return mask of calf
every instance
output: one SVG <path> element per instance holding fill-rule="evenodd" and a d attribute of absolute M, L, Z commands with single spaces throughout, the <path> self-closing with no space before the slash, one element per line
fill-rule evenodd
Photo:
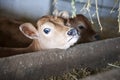
<path fill-rule="evenodd" d="M 66 49 L 73 45 L 75 43 L 76 43 L 79 37 L 77 30 L 73 28 L 69 27 L 65 25 L 64 25 L 66 21 L 64 18 L 60 17 L 55 18 L 54 16 L 45 16 L 41 18 L 40 18 L 37 23 L 37 28 L 34 27 L 33 24 L 29 23 L 24 23 L 19 27 L 21 32 L 27 37 L 34 40 L 32 42 L 27 48 L 0 48 L 0 57 L 10 56 L 13 55 L 29 52 L 41 50 L 50 49 L 58 48 L 59 49 Z"/>
<path fill-rule="evenodd" d="M 66 19 L 67 19 L 66 24 L 68 26 L 76 28 L 80 34 L 80 35 L 79 39 L 77 43 L 83 43 L 88 42 L 95 41 L 100 39 L 100 36 L 93 30 L 91 22 L 83 15 L 82 14 L 78 14 L 73 18 L 69 18 L 69 15 L 67 11 L 63 11 L 59 12 L 57 11 L 56 13 L 55 11 L 53 15 L 61 16 L 62 17 Z"/>

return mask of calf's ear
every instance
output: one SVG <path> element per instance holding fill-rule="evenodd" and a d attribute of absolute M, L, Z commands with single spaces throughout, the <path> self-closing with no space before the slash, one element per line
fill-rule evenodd
<path fill-rule="evenodd" d="M 24 23 L 20 25 L 19 28 L 22 33 L 27 37 L 31 39 L 38 39 L 39 35 L 39 34 L 36 28 L 30 23 Z"/>
<path fill-rule="evenodd" d="M 57 9 L 53 11 L 53 15 L 57 17 L 57 16 L 62 17 L 66 19 L 68 19 L 70 17 L 68 12 L 66 11 L 60 11 L 60 13 Z"/>
<path fill-rule="evenodd" d="M 62 17 L 66 19 L 70 18 L 69 17 L 69 13 L 66 11 L 62 11 L 60 12 L 59 12 L 58 16 Z"/>

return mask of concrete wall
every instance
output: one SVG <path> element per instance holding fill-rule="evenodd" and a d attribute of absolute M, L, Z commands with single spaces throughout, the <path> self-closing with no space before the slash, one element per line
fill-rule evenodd
<path fill-rule="evenodd" d="M 53 9 L 52 2 L 54 0 L 0 0 L 0 11 L 7 11 L 7 13 L 13 13 L 18 15 L 19 16 L 28 17 L 32 19 L 35 19 L 39 17 L 44 15 L 49 14 L 51 13 Z M 98 0 L 99 6 L 99 12 L 100 16 L 109 16 L 115 18 L 117 18 L 118 10 L 117 12 L 118 4 L 117 5 L 115 9 L 115 13 L 111 14 L 110 15 L 110 10 L 111 10 L 115 2 L 115 0 Z M 71 0 L 58 0 L 58 4 L 57 2 L 56 7 L 58 10 L 66 10 L 70 12 L 71 14 Z M 84 12 L 80 12 L 80 9 L 83 7 L 84 3 L 88 0 L 76 0 L 77 4 L 76 2 L 77 13 L 82 13 Z M 91 14 L 95 13 L 95 0 L 90 0 L 92 1 Z M 87 15 L 88 17 L 88 14 L 84 14 Z"/>
<path fill-rule="evenodd" d="M 113 17 L 117 17 L 118 11 L 117 12 L 118 7 L 118 3 L 115 7 L 115 13 L 110 14 L 110 12 L 113 6 L 114 6 L 115 0 L 98 0 L 99 13 L 101 17 L 103 17 L 107 16 L 105 17 L 109 16 Z M 72 9 L 71 6 L 71 1 L 69 0 L 58 0 L 57 6 L 56 4 L 57 9 L 62 10 L 66 10 L 70 12 L 70 14 Z M 80 12 L 80 11 L 84 5 L 87 1 L 88 0 L 76 0 L 76 3 L 77 13 L 82 13 L 83 15 L 83 12 Z M 95 0 L 91 0 L 91 6 L 90 10 L 92 11 L 90 11 L 92 15 L 93 14 L 95 13 Z M 88 14 L 86 14 L 84 15 L 88 16 Z"/>
<path fill-rule="evenodd" d="M 51 0 L 0 0 L 0 10 L 2 11 L 6 11 L 7 13 L 11 13 L 17 15 L 17 16 L 28 17 L 34 19 L 38 18 L 39 17 L 50 13 Z"/>

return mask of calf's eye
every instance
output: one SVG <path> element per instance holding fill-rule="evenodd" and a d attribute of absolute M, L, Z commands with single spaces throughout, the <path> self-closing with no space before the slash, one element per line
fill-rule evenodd
<path fill-rule="evenodd" d="M 43 30 L 45 34 L 50 34 L 48 33 L 52 30 L 50 28 L 46 28 Z"/>
<path fill-rule="evenodd" d="M 84 26 L 81 25 L 77 27 L 80 29 L 84 29 Z"/>

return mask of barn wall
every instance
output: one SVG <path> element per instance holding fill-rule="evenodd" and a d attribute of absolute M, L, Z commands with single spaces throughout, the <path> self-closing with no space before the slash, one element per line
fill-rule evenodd
<path fill-rule="evenodd" d="M 7 13 L 13 13 L 17 15 L 18 16 L 28 17 L 34 19 L 38 18 L 39 17 L 44 15 L 49 14 L 51 13 L 53 9 L 52 2 L 54 0 L 0 0 L 0 11 L 7 11 Z M 109 16 L 115 18 L 117 18 L 118 10 L 117 12 L 118 4 L 117 4 L 115 8 L 115 13 L 110 14 L 110 11 L 114 5 L 115 1 L 116 0 L 98 0 L 99 8 L 99 12 L 100 16 Z M 71 14 L 71 0 L 56 0 L 58 1 L 56 5 L 56 8 L 59 10 L 66 10 L 70 12 Z M 87 0 L 76 0 L 77 4 L 76 2 L 77 13 L 82 13 L 84 12 L 80 12 L 80 10 L 83 6 Z M 90 0 L 92 1 L 91 14 L 95 13 L 95 0 Z M 87 12 L 85 15 L 88 16 Z"/>
<path fill-rule="evenodd" d="M 115 7 L 115 12 L 111 14 L 110 13 L 110 12 L 113 7 L 115 3 L 115 0 L 110 0 L 112 1 L 108 0 L 98 0 L 99 13 L 101 17 L 111 16 L 115 18 L 117 18 L 118 10 L 117 12 L 118 7 L 118 3 Z M 70 12 L 70 14 L 72 9 L 71 6 L 71 0 L 58 0 L 58 3 L 56 5 L 57 9 L 62 10 L 66 10 Z M 76 3 L 77 13 L 82 13 L 83 15 L 83 12 L 79 11 L 83 8 L 84 4 L 88 1 L 86 0 L 76 0 Z M 91 4 L 90 13 L 93 14 L 95 13 L 95 0 L 91 0 Z M 84 14 L 87 16 L 88 16 L 88 13 Z"/>
<path fill-rule="evenodd" d="M 16 15 L 19 16 L 26 17 L 30 18 L 35 19 L 41 16 L 46 15 L 50 13 L 50 9 L 51 3 L 50 1 L 52 0 L 0 0 L 0 10 L 2 11 L 6 11 L 7 13 L 11 13 Z"/>

